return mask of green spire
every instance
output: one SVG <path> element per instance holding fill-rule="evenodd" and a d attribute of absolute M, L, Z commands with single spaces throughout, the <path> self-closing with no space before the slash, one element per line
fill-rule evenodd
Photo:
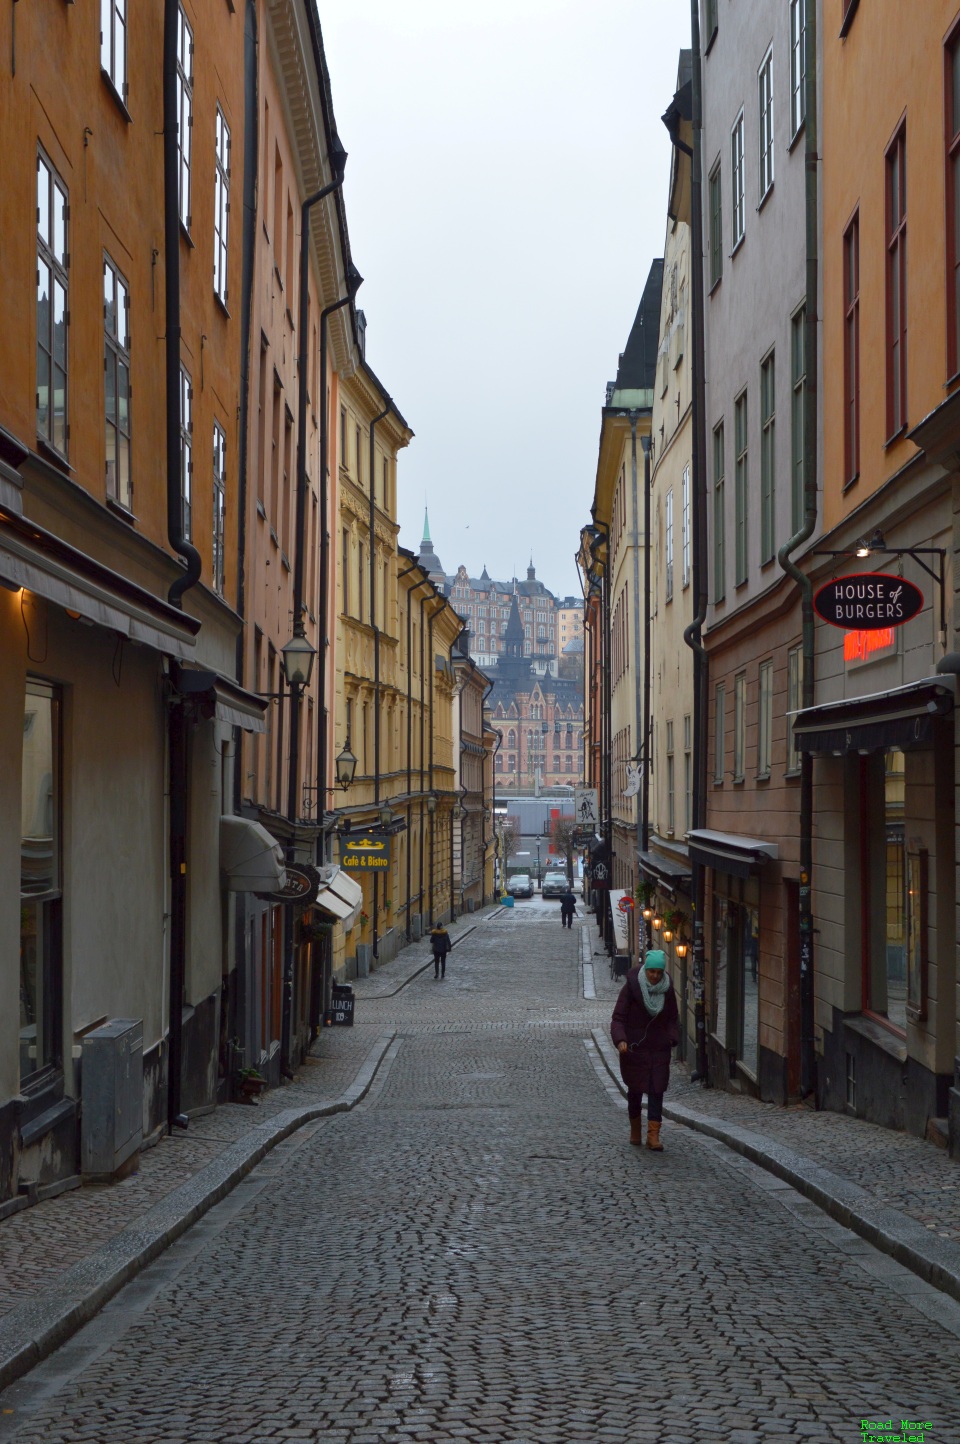
<path fill-rule="evenodd" d="M 428 511 L 425 505 L 425 512 L 424 527 L 422 543 L 430 543 L 431 541 L 429 526 Z"/>

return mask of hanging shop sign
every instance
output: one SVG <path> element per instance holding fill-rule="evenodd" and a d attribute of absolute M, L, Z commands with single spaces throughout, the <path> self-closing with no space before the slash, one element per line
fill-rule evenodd
<path fill-rule="evenodd" d="M 917 615 L 924 607 L 924 596 L 919 587 L 902 577 L 880 573 L 863 573 L 833 579 L 818 589 L 814 597 L 814 609 L 823 620 L 844 630 L 877 631 L 902 625 Z"/>
<path fill-rule="evenodd" d="M 280 902 L 311 902 L 315 900 L 321 881 L 319 872 L 309 864 L 295 865 L 287 863 L 285 867 L 285 886 L 268 894 L 259 894 L 270 900 Z"/>
<path fill-rule="evenodd" d="M 348 871 L 368 870 L 373 871 L 386 871 L 390 865 L 390 835 L 367 833 L 351 833 L 341 837 L 340 848 L 340 861 L 343 868 Z"/>

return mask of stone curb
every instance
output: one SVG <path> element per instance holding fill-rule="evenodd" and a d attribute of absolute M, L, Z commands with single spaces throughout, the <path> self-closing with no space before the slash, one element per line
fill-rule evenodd
<path fill-rule="evenodd" d="M 960 1302 L 960 1246 L 953 1240 L 937 1237 L 912 1218 L 874 1199 L 866 1190 L 766 1136 L 737 1125 L 705 1117 L 685 1105 L 664 1103 L 664 1116 L 717 1140 L 794 1187 L 837 1221 L 900 1263 L 931 1285 Z M 610 1040 L 602 1029 L 592 1029 L 591 1035 L 605 1066 L 622 1094 L 627 1092 L 619 1075 L 617 1055 Z"/>
<path fill-rule="evenodd" d="M 137 1220 L 69 1270 L 57 1287 L 9 1312 L 0 1322 L 0 1392 L 30 1370 L 97 1314 L 111 1298 L 249 1174 L 273 1148 L 306 1123 L 353 1109 L 365 1097 L 396 1034 L 382 1034 L 369 1050 L 351 1086 L 331 1102 L 286 1109 L 257 1125 L 191 1178 L 174 1189 Z"/>

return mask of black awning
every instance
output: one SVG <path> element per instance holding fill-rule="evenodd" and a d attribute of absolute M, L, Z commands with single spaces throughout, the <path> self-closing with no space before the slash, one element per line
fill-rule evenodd
<path fill-rule="evenodd" d="M 215 672 L 183 667 L 174 671 L 175 686 L 180 698 L 189 703 L 197 717 L 208 719 L 213 717 L 249 732 L 262 733 L 266 731 L 265 713 L 269 704 L 267 699 L 248 691 L 231 679 Z"/>
<path fill-rule="evenodd" d="M 688 859 L 677 860 L 656 852 L 639 850 L 637 855 L 640 868 L 653 882 L 670 892 L 683 892 L 689 894 L 691 889 L 691 872 Z"/>
<path fill-rule="evenodd" d="M 737 876 L 746 877 L 757 871 L 769 862 L 777 860 L 779 855 L 778 844 L 757 839 L 705 829 L 695 829 L 688 833 L 690 857 L 702 865 Z"/>
<path fill-rule="evenodd" d="M 954 685 L 952 677 L 945 676 L 928 679 L 882 693 L 815 706 L 794 714 L 794 739 L 798 750 L 814 755 L 842 755 L 895 748 L 900 750 L 933 745 L 936 718 L 950 715 L 954 708 Z"/>

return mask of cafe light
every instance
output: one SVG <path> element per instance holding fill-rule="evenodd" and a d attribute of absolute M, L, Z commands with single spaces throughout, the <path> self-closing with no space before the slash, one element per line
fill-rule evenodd
<path fill-rule="evenodd" d="M 663 920 L 659 915 L 655 915 L 652 919 L 652 926 L 655 931 L 659 931 L 663 924 Z"/>
<path fill-rule="evenodd" d="M 675 950 L 677 955 L 680 959 L 684 959 L 686 957 L 688 950 L 688 944 L 684 941 L 680 940 L 676 944 Z"/>

